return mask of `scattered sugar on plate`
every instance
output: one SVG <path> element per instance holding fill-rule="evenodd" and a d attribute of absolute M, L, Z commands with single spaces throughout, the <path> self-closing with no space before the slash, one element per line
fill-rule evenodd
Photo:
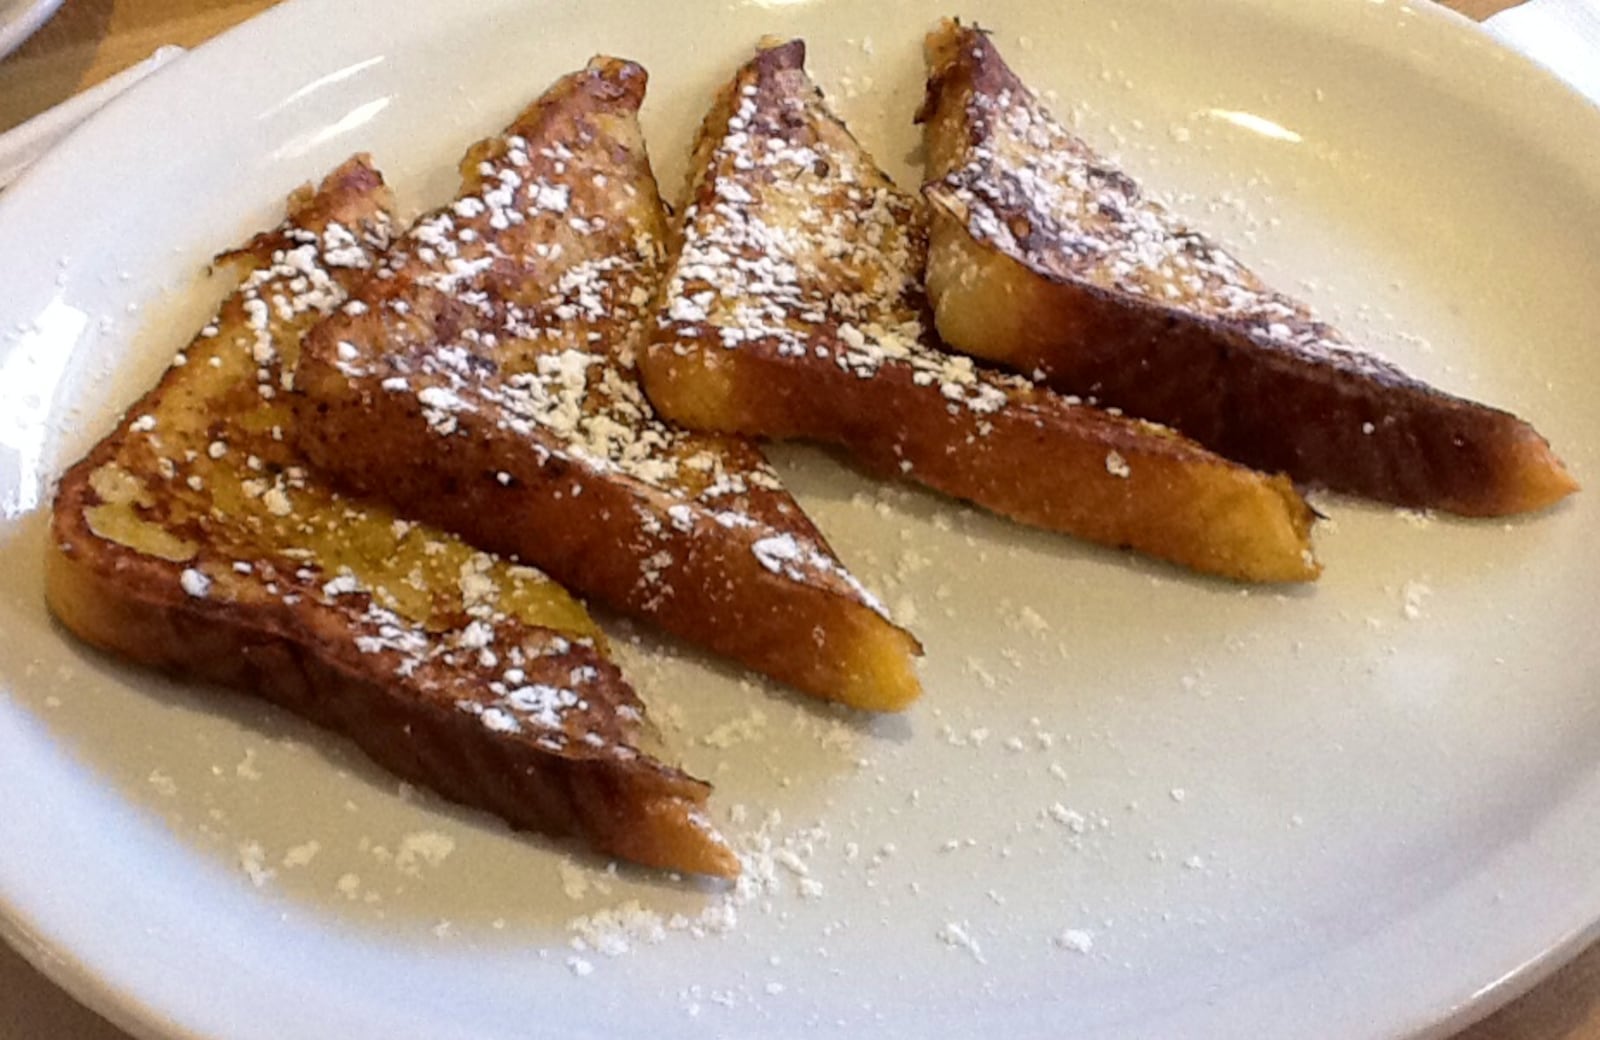
<path fill-rule="evenodd" d="M 321 850 L 321 844 L 314 839 L 291 847 L 285 852 L 282 861 L 282 866 L 287 869 L 298 868 L 308 866 Z"/>
<path fill-rule="evenodd" d="M 577 950 L 596 952 L 608 957 L 618 957 L 631 951 L 635 946 L 659 944 L 667 937 L 666 923 L 658 912 L 647 909 L 635 899 L 614 907 L 604 909 L 573 919 L 567 927 L 573 933 L 569 943 Z"/>
<path fill-rule="evenodd" d="M 1405 583 L 1401 590 L 1402 612 L 1404 617 L 1409 620 L 1416 620 L 1424 616 L 1424 606 L 1426 602 L 1433 594 L 1433 589 L 1423 581 L 1413 580 Z"/>
<path fill-rule="evenodd" d="M 940 927 L 936 934 L 938 939 L 948 947 L 963 951 L 979 964 L 987 964 L 980 945 L 968 930 L 969 926 L 963 922 L 950 921 Z"/>
<path fill-rule="evenodd" d="M 261 779 L 262 775 L 256 767 L 255 763 L 257 752 L 252 748 L 246 749 L 244 757 L 235 767 L 235 775 L 244 780 L 255 781 Z"/>
<path fill-rule="evenodd" d="M 419 875 L 423 867 L 437 867 L 452 854 L 456 846 L 455 840 L 449 836 L 435 831 L 416 831 L 402 837 L 399 849 L 394 856 L 394 865 L 401 873 L 413 876 Z"/>
<path fill-rule="evenodd" d="M 238 846 L 238 858 L 240 866 L 255 887 L 262 887 L 275 876 L 275 872 L 265 866 L 265 851 L 258 841 L 245 841 Z"/>
<path fill-rule="evenodd" d="M 765 712 L 758 708 L 752 708 L 747 714 L 727 721 L 715 727 L 700 739 L 700 743 L 706 746 L 724 750 L 743 743 L 763 741 L 768 719 Z"/>
<path fill-rule="evenodd" d="M 1090 953 L 1093 947 L 1094 939 L 1094 933 L 1090 930 L 1069 928 L 1065 930 L 1053 940 L 1054 944 L 1061 949 L 1083 955 Z"/>
<path fill-rule="evenodd" d="M 558 865 L 561 887 L 567 898 L 573 901 L 581 901 L 586 898 L 591 888 L 588 873 L 571 860 L 564 857 Z"/>

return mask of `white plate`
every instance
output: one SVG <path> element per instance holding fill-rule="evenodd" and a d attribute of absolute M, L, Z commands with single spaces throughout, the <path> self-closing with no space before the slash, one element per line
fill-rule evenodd
<path fill-rule="evenodd" d="M 1600 644 L 1591 636 L 1597 555 L 1593 491 L 1546 516 L 1506 524 L 1416 520 L 1339 501 L 1318 537 L 1328 575 L 1304 593 L 1246 591 L 1015 527 L 913 491 L 879 488 L 809 450 L 777 453 L 797 492 L 847 560 L 895 605 L 912 604 L 929 651 L 926 698 L 903 719 L 852 719 L 749 684 L 687 652 L 643 642 L 625 660 L 689 768 L 716 781 L 715 808 L 735 835 L 766 830 L 822 888 L 810 899 L 782 864 L 769 891 L 730 895 L 629 870 L 608 878 L 594 860 L 405 791 L 338 742 L 245 699 L 149 678 L 80 649 L 44 616 L 39 565 L 49 476 L 87 447 L 201 321 L 216 290 L 197 288 L 206 257 L 273 219 L 285 191 L 356 149 L 371 149 L 413 207 L 448 196 L 460 150 L 596 49 L 637 57 L 654 75 L 645 121 L 664 182 L 673 186 L 707 95 L 763 32 L 807 35 L 815 69 L 864 141 L 910 182 L 921 35 L 943 4 L 684 0 L 676 4 L 415 0 L 399 18 L 383 0 L 299 0 L 214 43 L 112 107 L 0 201 L 0 562 L 7 577 L 0 605 L 0 892 L 9 938 L 76 994 L 140 1035 L 426 1037 L 767 1035 L 1390 1036 L 1449 1028 L 1526 984 L 1600 920 Z M 1454 17 L 1397 4 L 1284 0 L 1082 0 L 1072 3 L 985 3 L 982 17 L 1026 77 L 1058 92 L 1083 129 L 1278 279 L 1423 376 L 1533 417 L 1585 480 L 1600 475 L 1597 353 L 1600 115 Z M 739 919 L 726 934 L 639 939 L 620 957 L 571 949 L 569 919 L 630 900 L 669 917 L 729 903 Z"/>
<path fill-rule="evenodd" d="M 18 47 L 42 27 L 61 5 L 62 0 L 0 0 L 0 57 L 7 55 Z"/>

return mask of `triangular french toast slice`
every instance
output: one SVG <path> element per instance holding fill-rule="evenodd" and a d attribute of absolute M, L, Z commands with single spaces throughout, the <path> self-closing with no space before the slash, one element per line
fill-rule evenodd
<path fill-rule="evenodd" d="M 300 429 L 309 455 L 357 489 L 380 495 L 487 548 L 514 553 L 578 592 L 821 697 L 875 710 L 901 709 L 921 692 L 913 664 L 920 648 L 844 568 L 753 445 L 741 439 L 687 433 L 659 421 L 638 384 L 634 363 L 663 263 L 667 226 L 636 118 L 647 78 L 637 64 L 600 57 L 562 79 L 499 136 L 475 146 L 462 164 L 464 183 L 456 202 L 423 217 L 399 240 L 348 307 L 310 334 L 297 378 L 315 414 Z"/>
<path fill-rule="evenodd" d="M 347 736 L 392 772 L 529 829 L 576 836 L 602 852 L 653 866 L 714 875 L 738 874 L 738 862 L 703 814 L 709 787 L 641 751 L 642 705 L 601 649 L 602 637 L 582 607 L 540 572 L 483 553 L 439 531 L 400 519 L 386 507 L 337 494 L 305 462 L 295 445 L 288 391 L 303 332 L 344 299 L 389 240 L 388 190 L 363 158 L 291 197 L 287 221 L 224 258 L 241 280 L 218 314 L 110 434 L 62 478 L 55 504 L 47 571 L 49 604 L 61 623 L 84 640 L 136 662 L 249 690 Z"/>
<path fill-rule="evenodd" d="M 642 365 L 648 391 L 662 414 L 692 427 L 832 443 L 878 474 L 909 478 L 1027 523 L 1115 546 L 1127 546 L 1206 572 L 1247 580 L 1300 581 L 1319 573 L 1307 539 L 1312 515 L 1286 479 L 1261 475 L 1229 462 L 1166 430 L 1096 410 L 942 350 L 931 330 L 921 280 L 926 244 L 919 200 L 898 190 L 831 112 L 805 70 L 803 42 L 765 46 L 723 89 L 700 130 L 691 165 L 691 190 L 682 221 L 681 246 L 663 291 L 656 333 Z"/>
<path fill-rule="evenodd" d="M 1143 193 L 1131 178 L 1064 128 L 1008 67 L 984 33 L 948 20 L 927 38 L 928 90 L 923 112 L 932 220 L 928 286 L 942 338 L 955 348 L 1029 374 L 1063 392 L 1084 394 L 1173 427 L 1230 458 L 1310 484 L 1406 506 L 1436 508 L 1470 516 L 1540 510 L 1578 487 L 1537 431 L 1511 414 L 1438 391 L 1357 347 L 1300 301 L 1273 290 L 1220 245 Z"/>

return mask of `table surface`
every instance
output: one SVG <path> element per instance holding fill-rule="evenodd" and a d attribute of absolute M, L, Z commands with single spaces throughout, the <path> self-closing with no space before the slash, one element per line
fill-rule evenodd
<path fill-rule="evenodd" d="M 23 47 L 0 63 L 0 132 L 144 58 L 163 43 L 192 46 L 274 4 L 278 0 L 67 0 L 54 19 Z M 1516 1002 L 1458 1036 L 1455 1040 L 1600 1040 L 1600 948 L 1600 943 Z M 77 1004 L 0 943 L 0 1040 L 129 1040 L 124 1034 Z M 1518 0 L 1440 0 L 1461 13 L 1481 19 L 1514 5 Z"/>

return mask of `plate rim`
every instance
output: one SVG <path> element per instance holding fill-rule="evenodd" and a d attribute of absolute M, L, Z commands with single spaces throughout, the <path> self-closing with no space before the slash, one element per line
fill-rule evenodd
<path fill-rule="evenodd" d="M 22 11 L 19 16 L 8 22 L 0 25 L 0 59 L 12 53 L 43 27 L 63 4 L 65 0 L 34 0 L 34 2 Z"/>
<path fill-rule="evenodd" d="M 1294 0 L 1228 0 L 1230 4 L 1349 27 L 1362 17 L 1392 19 L 1404 15 L 1431 26 L 1426 46 L 1469 45 L 1485 52 L 1512 74 L 1479 92 L 1502 116 L 1529 124 L 1544 142 L 1552 138 L 1551 124 L 1587 126 L 1591 137 L 1600 137 L 1600 103 L 1591 102 L 1540 63 L 1500 42 L 1479 22 L 1431 0 L 1417 6 L 1382 0 L 1345 0 L 1319 5 L 1303 5 Z M 0 938 L 42 975 L 87 1008 L 138 1040 L 209 1040 L 212 1035 L 195 1032 L 105 971 L 97 971 L 72 948 L 52 940 L 37 918 L 15 900 L 4 871 L 0 869 Z M 24 206 L 38 184 L 46 184 L 59 169 L 71 169 L 100 134 L 112 132 L 133 110 L 149 104 L 163 92 L 174 92 L 199 55 L 210 61 L 269 32 L 280 23 L 304 22 L 321 8 L 337 7 L 336 0 L 285 0 L 193 48 L 190 55 L 136 86 L 88 119 L 0 197 L 0 220 L 15 207 Z M 1423 1040 L 1450 1036 L 1527 993 L 1600 938 L 1600 885 L 1598 881 L 1580 922 L 1529 957 L 1510 956 L 1507 971 L 1477 987 L 1466 1000 L 1428 1012 L 1420 1022 L 1398 1023 L 1405 1037 Z M 14 40 L 15 26 L 0 26 L 0 56 L 20 45 L 52 16 L 65 0 L 38 0 L 15 25 L 31 22 Z M 10 698 L 0 689 L 0 707 Z"/>

